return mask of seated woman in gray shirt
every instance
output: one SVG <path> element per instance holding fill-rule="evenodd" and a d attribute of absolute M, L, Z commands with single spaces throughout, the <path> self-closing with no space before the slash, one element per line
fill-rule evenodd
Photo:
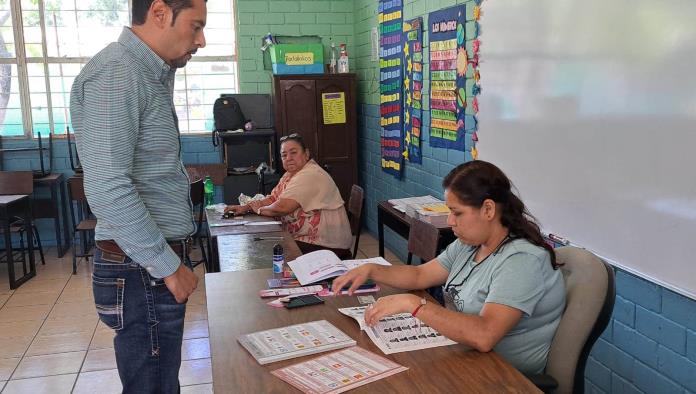
<path fill-rule="evenodd" d="M 369 263 L 346 273 L 332 282 L 334 292 L 350 283 L 350 294 L 369 278 L 387 285 L 404 289 L 423 289 L 443 285 L 446 304 L 444 308 L 412 294 L 402 294 L 382 297 L 366 311 L 365 318 L 368 325 L 375 325 L 381 317 L 398 313 L 410 313 L 451 339 L 482 352 L 494 350 L 523 373 L 541 373 L 545 368 L 548 351 L 565 306 L 564 282 L 556 261 L 553 249 L 544 242 L 538 226 L 521 201 L 511 190 L 511 183 L 505 174 L 493 164 L 478 160 L 461 164 L 451 171 L 443 181 L 446 203 L 450 210 L 448 222 L 458 239 L 434 260 L 418 266 L 382 266 Z"/>

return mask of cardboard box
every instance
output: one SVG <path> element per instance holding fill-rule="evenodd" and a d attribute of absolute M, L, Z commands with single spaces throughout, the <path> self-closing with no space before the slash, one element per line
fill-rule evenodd
<path fill-rule="evenodd" d="M 323 49 L 323 44 L 277 44 L 269 48 L 271 57 L 273 73 L 278 75 L 297 74 L 321 74 L 324 72 Z"/>

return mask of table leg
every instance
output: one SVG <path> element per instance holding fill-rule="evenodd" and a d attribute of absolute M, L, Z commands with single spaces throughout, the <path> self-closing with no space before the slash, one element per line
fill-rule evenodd
<path fill-rule="evenodd" d="M 3 220 L 4 229 L 5 247 L 6 257 L 7 255 L 8 275 L 9 279 L 10 289 L 16 289 L 17 285 L 15 282 L 15 275 L 13 254 L 12 245 L 12 239 L 10 229 L 10 224 L 9 220 Z"/>
<path fill-rule="evenodd" d="M 217 237 L 210 237 L 210 243 L 211 247 L 209 251 L 210 255 L 211 266 L 209 272 L 220 272 L 220 263 L 218 253 Z"/>
<path fill-rule="evenodd" d="M 67 211 L 67 207 L 68 202 L 66 197 L 67 195 L 66 184 L 65 180 L 60 183 L 61 212 L 63 225 L 64 245 L 62 249 L 62 253 L 58 254 L 61 258 L 67 251 L 70 247 L 70 233 L 68 215 Z"/>
<path fill-rule="evenodd" d="M 59 214 L 60 210 L 58 198 L 57 184 L 53 183 L 50 187 L 51 198 L 55 205 L 54 209 L 54 224 L 56 236 L 56 242 L 58 253 L 58 257 L 62 257 L 64 254 L 63 246 L 61 238 L 61 230 Z"/>
<path fill-rule="evenodd" d="M 384 257 L 384 222 L 383 224 L 384 218 L 384 211 L 380 208 L 382 207 L 378 206 L 378 249 L 379 255 L 380 257 Z"/>
<path fill-rule="evenodd" d="M 31 205 L 29 205 L 26 212 L 26 216 L 25 221 L 26 225 L 27 241 L 28 245 L 27 246 L 28 250 L 30 271 L 28 278 L 25 274 L 23 282 L 36 275 L 36 269 L 34 252 L 33 241 L 34 241 L 33 226 L 31 207 Z M 29 204 L 29 201 L 26 202 Z"/>

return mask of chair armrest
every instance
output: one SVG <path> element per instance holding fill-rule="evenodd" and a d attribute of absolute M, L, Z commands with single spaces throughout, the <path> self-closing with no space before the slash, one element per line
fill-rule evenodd
<path fill-rule="evenodd" d="M 536 374 L 534 375 L 527 375 L 527 378 L 536 386 L 545 393 L 550 393 L 554 391 L 558 387 L 558 383 L 552 376 L 544 374 Z"/>

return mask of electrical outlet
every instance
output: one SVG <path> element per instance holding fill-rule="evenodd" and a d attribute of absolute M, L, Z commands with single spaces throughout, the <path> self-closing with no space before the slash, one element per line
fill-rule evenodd
<path fill-rule="evenodd" d="M 371 34 L 371 42 L 372 46 L 371 55 L 371 61 L 375 62 L 379 60 L 379 36 L 377 27 L 372 27 Z"/>

